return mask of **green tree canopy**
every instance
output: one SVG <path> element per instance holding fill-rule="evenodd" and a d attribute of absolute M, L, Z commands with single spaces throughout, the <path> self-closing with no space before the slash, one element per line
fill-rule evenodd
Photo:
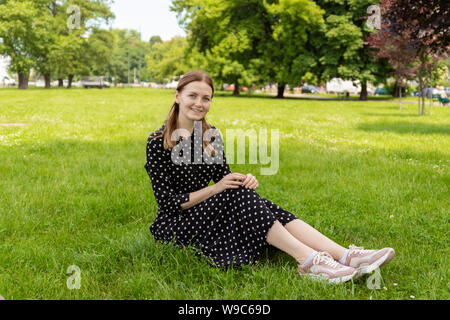
<path fill-rule="evenodd" d="M 178 36 L 170 40 L 162 43 L 157 43 L 153 44 L 151 51 L 146 57 L 147 69 L 148 69 L 150 81 L 161 83 L 166 83 L 172 79 L 182 75 L 188 71 L 188 68 L 184 61 L 186 45 L 186 39 Z"/>
<path fill-rule="evenodd" d="M 314 54 L 319 57 L 317 69 L 322 81 L 326 81 L 334 77 L 337 77 L 354 81 L 359 80 L 362 88 L 360 98 L 364 100 L 367 99 L 367 82 L 377 83 L 385 80 L 390 70 L 388 63 L 386 59 L 375 59 L 370 53 L 370 49 L 365 40 L 369 34 L 373 32 L 366 24 L 368 14 L 367 9 L 378 1 L 374 0 L 316 0 L 316 3 L 325 10 L 325 24 L 322 28 L 315 30 L 311 33 L 311 41 L 309 47 Z"/>
<path fill-rule="evenodd" d="M 0 0 L 0 54 L 11 56 L 11 70 L 19 74 L 19 88 L 27 88 L 29 70 L 34 67 L 40 74 L 44 74 L 48 85 L 51 74 L 56 75 L 59 79 L 68 74 L 70 79 L 76 72 L 83 71 L 89 61 L 83 60 L 85 51 L 91 53 L 100 42 L 92 43 L 86 47 L 86 41 L 89 37 L 88 34 L 94 34 L 100 19 L 108 20 L 114 16 L 109 8 L 111 2 L 107 0 L 74 0 L 70 1 L 40 0 Z M 76 6 L 77 16 L 75 28 L 69 28 L 69 21 L 73 16 L 73 11 L 67 11 L 72 6 Z M 99 47 L 99 52 L 90 56 L 101 56 L 103 48 Z M 98 63 L 100 59 L 96 59 L 93 63 Z"/>
<path fill-rule="evenodd" d="M 250 85 L 255 82 L 271 81 L 278 82 L 282 94 L 286 83 L 298 83 L 302 75 L 307 71 L 305 67 L 298 64 L 294 67 L 295 59 L 307 54 L 304 47 L 307 39 L 306 30 L 318 27 L 322 22 L 322 10 L 310 0 L 237 0 L 223 1 L 201 0 L 174 0 L 172 9 L 178 13 L 179 22 L 189 35 L 188 40 L 189 48 L 195 48 L 206 56 L 206 67 L 209 73 L 216 79 L 221 81 L 235 84 L 235 94 L 238 94 L 239 84 Z"/>
<path fill-rule="evenodd" d="M 24 89 L 28 88 L 28 77 L 31 69 L 34 65 L 36 60 L 36 52 L 38 51 L 39 39 L 39 34 L 41 30 L 35 27 L 35 23 L 39 21 L 40 13 L 39 8 L 35 6 L 34 2 L 30 0 L 0 0 L 0 54 L 10 56 L 10 70 L 19 74 L 19 88 Z"/>

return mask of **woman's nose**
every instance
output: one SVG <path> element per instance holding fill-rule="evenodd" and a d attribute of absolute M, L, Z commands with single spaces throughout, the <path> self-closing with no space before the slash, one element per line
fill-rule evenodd
<path fill-rule="evenodd" d="M 197 98 L 195 102 L 195 105 L 199 107 L 202 107 L 203 103 L 202 105 L 202 101 L 201 98 Z"/>

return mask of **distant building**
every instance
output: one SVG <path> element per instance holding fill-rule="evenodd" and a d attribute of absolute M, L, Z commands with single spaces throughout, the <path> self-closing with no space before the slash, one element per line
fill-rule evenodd
<path fill-rule="evenodd" d="M 0 56 L 0 80 L 3 80 L 4 78 L 4 77 L 8 76 L 7 70 L 9 65 L 9 57 Z"/>
<path fill-rule="evenodd" d="M 329 93 L 341 93 L 348 92 L 351 94 L 355 94 L 360 93 L 361 89 L 360 85 L 358 80 L 355 87 L 352 81 L 348 80 L 345 80 L 337 78 L 332 78 L 326 85 L 326 91 Z"/>

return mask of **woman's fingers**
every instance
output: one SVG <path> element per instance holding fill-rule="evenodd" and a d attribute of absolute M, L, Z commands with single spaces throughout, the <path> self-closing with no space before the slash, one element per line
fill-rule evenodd
<path fill-rule="evenodd" d="M 258 183 L 256 179 L 253 175 L 249 174 L 248 174 L 243 184 L 244 187 L 248 188 L 253 189 L 257 187 Z"/>
<path fill-rule="evenodd" d="M 242 182 L 241 181 L 237 181 L 233 180 L 229 182 L 228 186 L 232 188 L 237 188 L 241 186 L 242 184 Z"/>
<path fill-rule="evenodd" d="M 251 179 L 251 175 L 246 175 L 246 176 L 243 182 L 243 186 L 246 187 L 249 182 L 250 184 Z"/>
<path fill-rule="evenodd" d="M 246 188 L 250 189 L 254 189 L 258 187 L 260 185 L 259 184 L 255 177 L 251 174 L 250 173 L 246 175 L 239 173 L 231 173 L 228 178 L 227 185 L 228 188 L 237 188 L 241 185 Z"/>
<path fill-rule="evenodd" d="M 255 180 L 250 184 L 249 184 L 248 188 L 251 189 L 255 189 L 256 188 L 258 184 L 256 180 Z"/>
<path fill-rule="evenodd" d="M 237 180 L 233 178 L 231 179 L 227 181 L 226 180 L 226 185 L 229 187 L 236 187 L 234 186 L 239 187 L 241 185 L 242 185 L 243 182 L 239 180 Z"/>
<path fill-rule="evenodd" d="M 236 179 L 243 180 L 247 177 L 245 175 L 238 173 L 233 173 L 230 175 L 233 180 Z"/>

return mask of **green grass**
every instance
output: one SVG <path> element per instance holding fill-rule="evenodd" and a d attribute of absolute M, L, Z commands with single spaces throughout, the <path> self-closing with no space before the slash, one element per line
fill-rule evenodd
<path fill-rule="evenodd" d="M 366 286 L 367 277 L 340 285 L 314 282 L 297 276 L 295 260 L 280 251 L 270 249 L 257 265 L 223 271 L 212 267 L 189 250 L 156 243 L 147 229 L 155 217 L 157 207 L 152 193 L 150 181 L 144 168 L 146 141 L 149 134 L 161 125 L 173 101 L 173 91 L 165 90 L 115 88 L 107 90 L 60 89 L 0 90 L 0 123 L 28 123 L 23 127 L 0 127 L 0 294 L 9 299 L 409 299 L 449 299 L 449 262 L 450 108 L 434 107 L 432 116 L 417 116 L 417 105 L 405 104 L 400 112 L 396 102 L 311 101 L 288 98 L 215 96 L 207 119 L 225 134 L 226 129 L 253 128 L 280 129 L 280 168 L 276 175 L 260 176 L 260 165 L 231 164 L 232 171 L 255 174 L 260 184 L 257 193 L 291 212 L 343 246 L 354 244 L 368 248 L 392 247 L 396 249 L 397 257 L 381 270 L 381 288 L 373 291 Z M 81 290 L 69 290 L 65 284 L 69 276 L 66 271 L 71 264 L 81 268 Z"/>

